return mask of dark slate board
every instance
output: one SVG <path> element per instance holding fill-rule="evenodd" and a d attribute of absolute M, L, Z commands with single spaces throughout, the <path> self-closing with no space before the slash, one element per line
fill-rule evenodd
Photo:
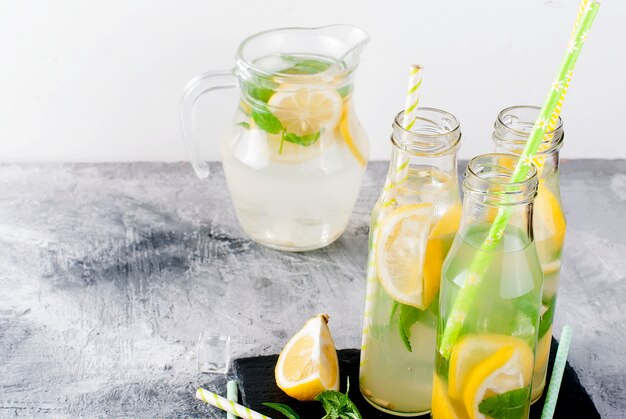
<path fill-rule="evenodd" d="M 290 406 L 304 419 L 319 419 L 325 415 L 319 402 L 300 402 L 286 395 L 276 386 L 274 378 L 274 369 L 278 355 L 263 356 L 237 359 L 233 361 L 234 372 L 238 381 L 243 404 L 257 411 L 277 419 L 284 417 L 279 413 L 262 405 L 263 402 L 270 402 L 283 403 Z M 565 370 L 554 418 L 571 418 L 575 417 L 588 419 L 601 418 L 589 395 L 582 386 L 575 371 L 568 363 Z M 346 376 L 350 377 L 350 398 L 354 402 L 365 419 L 374 418 L 399 418 L 381 412 L 371 406 L 360 393 L 358 385 L 359 357 L 359 350 L 353 349 L 338 350 L 341 378 L 341 391 L 345 391 Z M 540 418 L 545 398 L 545 391 L 544 396 L 531 407 L 531 418 Z M 553 338 L 551 349 L 548 377 L 550 377 L 558 343 Z"/>

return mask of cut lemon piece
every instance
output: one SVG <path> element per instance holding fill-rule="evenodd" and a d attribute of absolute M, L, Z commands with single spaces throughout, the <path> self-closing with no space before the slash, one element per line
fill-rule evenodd
<path fill-rule="evenodd" d="M 430 233 L 425 255 L 424 268 L 424 295 L 423 299 L 426 309 L 430 304 L 439 290 L 441 278 L 441 269 L 444 261 L 460 222 L 462 209 L 459 202 L 447 210 L 437 223 Z"/>
<path fill-rule="evenodd" d="M 447 394 L 445 383 L 434 373 L 433 383 L 431 412 L 432 418 L 439 419 L 457 419 L 461 417 L 453 405 Z"/>
<path fill-rule="evenodd" d="M 524 388 L 531 385 L 533 366 L 533 353 L 530 347 L 521 339 L 513 338 L 518 340 L 514 344 L 505 346 L 476 365 L 469 373 L 463 388 L 463 401 L 471 419 L 483 419 L 487 417 L 478 411 L 480 403 L 487 398 L 514 390 Z"/>
<path fill-rule="evenodd" d="M 302 401 L 311 401 L 324 390 L 339 390 L 339 374 L 338 359 L 334 343 L 328 325 L 328 314 L 319 314 L 308 320 L 300 331 L 295 334 L 284 347 L 279 356 L 275 370 L 275 377 L 278 387 L 290 396 Z"/>
<path fill-rule="evenodd" d="M 342 113 L 341 120 L 339 124 L 339 128 L 341 136 L 350 152 L 361 166 L 366 166 L 367 160 L 360 151 L 354 141 L 350 128 L 350 122 L 349 118 L 350 106 L 348 102 L 345 102 L 342 108 Z"/>
<path fill-rule="evenodd" d="M 459 338 L 452 350 L 449 365 L 448 385 L 449 387 L 448 392 L 450 396 L 458 400 L 461 400 L 464 388 L 468 379 L 469 374 L 472 373 L 476 366 L 488 358 L 492 356 L 501 349 L 505 347 L 511 347 L 530 355 L 529 364 L 525 365 L 524 375 L 529 382 L 532 373 L 533 357 L 532 352 L 525 341 L 516 337 L 497 334 L 470 334 Z"/>
<path fill-rule="evenodd" d="M 433 215 L 433 206 L 429 203 L 422 203 L 402 206 L 395 209 L 382 220 L 377 237 L 375 252 L 377 274 L 381 284 L 390 297 L 399 302 L 422 309 L 427 308 L 424 290 L 432 288 L 431 284 L 424 284 L 425 278 L 423 274 L 424 256 Z"/>
<path fill-rule="evenodd" d="M 563 245 L 566 228 L 566 223 L 562 208 L 559 200 L 546 185 L 542 180 L 539 185 L 538 192 L 534 205 L 534 231 L 535 241 L 550 240 L 551 246 L 555 252 L 561 249 Z"/>
<path fill-rule="evenodd" d="M 311 135 L 320 132 L 320 129 L 333 130 L 339 121 L 342 111 L 342 98 L 336 90 L 332 89 L 315 90 L 295 85 L 280 85 L 267 103 L 287 132 L 299 136 Z"/>

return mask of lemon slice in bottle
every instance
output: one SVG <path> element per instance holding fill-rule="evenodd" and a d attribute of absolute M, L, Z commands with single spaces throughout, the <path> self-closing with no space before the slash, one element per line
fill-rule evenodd
<path fill-rule="evenodd" d="M 552 248 L 556 251 L 563 246 L 566 228 L 566 224 L 565 217 L 562 211 L 560 203 L 558 199 L 546 185 L 544 181 L 540 181 L 537 197 L 534 204 L 534 208 L 535 214 L 539 216 L 533 218 L 538 221 L 533 225 L 535 241 L 550 240 Z"/>
<path fill-rule="evenodd" d="M 507 347 L 511 347 L 517 350 L 524 355 L 523 360 L 529 362 L 523 365 L 524 375 L 526 381 L 530 384 L 530 375 L 532 374 L 533 358 L 533 354 L 527 343 L 523 340 L 517 337 L 495 334 L 471 334 L 459 338 L 452 351 L 449 364 L 448 386 L 449 386 L 448 392 L 450 396 L 460 401 L 469 376 L 479 364 L 496 353 L 503 348 Z"/>
<path fill-rule="evenodd" d="M 339 390 L 339 370 L 337 353 L 334 344 L 328 325 L 328 314 L 319 314 L 308 320 L 300 331 L 291 338 L 280 353 L 275 370 L 275 377 L 277 385 L 288 395 L 302 401 L 311 401 L 324 390 Z"/>
<path fill-rule="evenodd" d="M 378 278 L 382 286 L 391 298 L 401 303 L 424 309 L 431 303 L 424 298 L 433 292 L 424 292 L 431 289 L 434 285 L 424 283 L 426 278 L 423 273 L 424 259 L 431 224 L 434 216 L 433 205 L 429 203 L 417 203 L 398 207 L 390 213 L 382 220 L 377 237 L 375 252 L 376 266 Z"/>
<path fill-rule="evenodd" d="M 532 380 L 533 366 L 533 351 L 523 340 L 511 337 L 517 341 L 511 345 L 504 346 L 491 356 L 483 360 L 470 371 L 463 386 L 463 402 L 471 418 L 487 418 L 479 410 L 480 403 L 489 397 L 530 386 Z"/>

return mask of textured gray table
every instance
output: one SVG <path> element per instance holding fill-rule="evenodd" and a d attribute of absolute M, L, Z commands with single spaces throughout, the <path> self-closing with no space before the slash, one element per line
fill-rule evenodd
<path fill-rule="evenodd" d="M 386 162 L 371 163 L 354 214 L 343 237 L 323 250 L 300 254 L 275 252 L 248 241 L 237 225 L 220 166 L 215 163 L 210 181 L 197 180 L 187 164 L 126 164 L 0 165 L 0 417 L 25 416 L 81 417 L 224 417 L 192 398 L 198 385 L 224 393 L 225 377 L 197 374 L 195 364 L 195 344 L 201 330 L 231 335 L 233 356 L 275 353 L 311 314 L 328 311 L 338 347 L 358 347 L 364 295 L 368 215 L 385 178 Z M 604 417 L 626 417 L 626 308 L 626 161 L 565 161 L 561 186 L 569 224 L 555 330 L 568 323 L 576 330 L 569 358 Z"/>

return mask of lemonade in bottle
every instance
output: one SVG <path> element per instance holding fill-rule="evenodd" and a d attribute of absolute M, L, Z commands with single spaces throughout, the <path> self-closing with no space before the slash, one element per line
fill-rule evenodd
<path fill-rule="evenodd" d="M 360 374 L 360 389 L 365 398 L 378 409 L 400 416 L 415 416 L 428 413 L 430 409 L 436 326 L 437 303 L 442 263 L 451 245 L 460 220 L 461 210 L 458 186 L 456 153 L 459 147 L 461 134 L 459 124 L 454 116 L 444 111 L 431 108 L 418 108 L 416 122 L 409 132 L 402 127 L 403 112 L 395 118 L 391 140 L 393 148 L 391 161 L 384 189 L 372 211 L 369 246 L 366 301 L 362 339 Z"/>
<path fill-rule="evenodd" d="M 532 168 L 524 180 L 517 183 L 508 183 L 518 157 L 504 154 L 492 154 L 475 157 L 468 165 L 463 184 L 464 197 L 463 214 L 460 227 L 442 269 L 437 336 L 436 369 L 433 380 L 432 415 L 434 419 L 475 418 L 527 418 L 529 414 L 535 348 L 537 340 L 543 276 L 531 230 L 533 201 L 537 191 L 536 169 Z M 511 213 L 509 220 L 498 232 L 499 239 L 489 251 L 485 244 L 496 213 L 504 206 Z M 458 304 L 461 294 L 467 295 L 469 288 L 475 289 L 469 308 Z M 458 335 L 451 341 L 444 341 L 444 328 L 458 326 Z"/>
<path fill-rule="evenodd" d="M 533 220 L 533 228 L 535 244 L 544 276 L 543 294 L 532 391 L 532 401 L 539 399 L 544 389 L 552 336 L 552 325 L 555 311 L 566 225 L 564 213 L 561 203 L 559 181 L 559 152 L 563 144 L 564 134 L 561 118 L 554 129 L 546 134 L 533 163 L 537 167 L 539 183 L 537 196 L 534 203 Z M 494 126 L 493 138 L 498 152 L 520 155 L 540 109 L 534 106 L 515 106 L 507 108 L 500 112 Z"/>

